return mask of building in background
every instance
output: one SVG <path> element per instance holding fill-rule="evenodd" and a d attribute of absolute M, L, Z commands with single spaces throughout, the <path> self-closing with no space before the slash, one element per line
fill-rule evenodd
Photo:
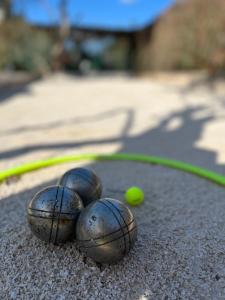
<path fill-rule="evenodd" d="M 86 75 L 93 70 L 128 70 L 138 73 L 156 70 L 181 70 L 208 69 L 211 74 L 225 71 L 225 0 L 200 0 L 178 1 L 166 11 L 159 11 L 157 17 L 141 28 L 131 29 L 120 29 L 85 27 L 69 24 L 65 6 L 60 7 L 61 16 L 58 25 L 50 23 L 46 26 L 38 24 L 32 25 L 20 18 L 11 15 L 10 0 L 3 0 L 0 6 L 0 69 L 6 68 L 41 73 L 62 69 L 76 71 Z M 66 1 L 60 1 L 65 5 Z"/>
<path fill-rule="evenodd" d="M 86 28 L 71 26 L 71 32 L 70 36 L 71 46 L 74 42 L 75 53 L 69 55 L 70 59 L 67 62 L 67 66 L 76 56 L 76 66 L 87 70 L 92 68 L 102 70 L 129 70 L 137 72 L 146 72 L 154 70 L 176 70 L 207 69 L 212 73 L 225 69 L 225 2 L 222 0 L 191 0 L 187 1 L 179 1 L 165 12 L 163 11 L 155 20 L 150 22 L 140 29 L 136 30 L 114 30 L 103 28 Z M 52 31 L 56 30 L 53 26 Z"/>

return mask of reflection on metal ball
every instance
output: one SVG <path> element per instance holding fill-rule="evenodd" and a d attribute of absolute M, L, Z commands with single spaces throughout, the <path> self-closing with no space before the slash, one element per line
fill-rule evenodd
<path fill-rule="evenodd" d="M 122 203 L 120 201 L 108 198 L 104 198 L 97 201 L 93 202 L 84 209 L 82 211 L 78 219 L 76 229 L 76 234 L 78 246 L 80 250 L 85 255 L 100 263 L 115 263 L 123 258 L 125 254 L 127 254 L 135 242 L 137 235 L 137 229 L 135 220 L 130 210 Z"/>
<path fill-rule="evenodd" d="M 63 175 L 58 184 L 66 187 L 69 188 L 78 193 L 78 194 L 81 198 L 83 202 L 84 206 L 86 206 L 93 201 L 94 201 L 100 198 L 102 193 L 102 185 L 100 180 L 93 170 L 88 169 L 84 168 L 76 168 L 68 171 Z"/>
<path fill-rule="evenodd" d="M 71 190 L 64 187 L 58 186 L 52 186 L 46 188 L 35 195 L 33 199 L 29 203 L 27 209 L 27 214 L 28 222 L 32 232 L 40 239 L 49 242 L 56 244 L 65 242 L 71 240 L 75 237 L 75 226 L 79 215 L 83 207 L 83 203 L 78 194 Z"/>

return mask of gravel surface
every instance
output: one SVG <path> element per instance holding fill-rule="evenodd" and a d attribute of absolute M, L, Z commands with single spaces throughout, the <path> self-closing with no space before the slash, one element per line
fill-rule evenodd
<path fill-rule="evenodd" d="M 191 175 L 157 166 L 150 166 L 137 163 L 120 162 L 90 163 L 63 165 L 31 173 L 19 178 L 14 178 L 0 186 L 0 267 L 0 299 L 135 299 L 139 300 L 152 299 L 225 299 L 225 189 Z M 161 155 L 192 162 L 225 174 L 224 169 L 224 117 L 225 109 L 223 92 L 209 90 L 204 84 L 194 88 L 186 83 L 181 86 L 170 82 L 160 82 L 152 80 L 136 80 L 124 77 L 118 78 L 77 79 L 64 75 L 57 76 L 29 86 L 30 93 L 16 94 L 3 102 L 0 107 L 1 121 L 0 141 L 2 145 L 0 155 L 1 169 L 20 163 L 58 154 L 86 152 L 135 152 Z M 145 202 L 141 207 L 132 209 L 138 223 L 138 239 L 132 251 L 120 263 L 110 266 L 105 265 L 99 266 L 89 259 L 85 259 L 77 250 L 75 243 L 69 243 L 62 246 L 49 245 L 36 239 L 31 233 L 26 222 L 26 204 L 37 191 L 46 186 L 54 184 L 64 171 L 78 165 L 87 166 L 94 169 L 102 178 L 105 196 L 117 198 L 123 201 L 123 192 L 131 185 L 139 185 L 145 192 Z M 191 90 L 186 92 L 187 86 Z"/>

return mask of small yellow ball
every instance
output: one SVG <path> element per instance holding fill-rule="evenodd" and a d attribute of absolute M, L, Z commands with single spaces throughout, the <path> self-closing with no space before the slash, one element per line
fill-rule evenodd
<path fill-rule="evenodd" d="M 132 206 L 140 205 L 143 202 L 144 198 L 144 192 L 139 187 L 133 186 L 129 188 L 128 188 L 125 194 L 125 199 L 126 203 Z"/>

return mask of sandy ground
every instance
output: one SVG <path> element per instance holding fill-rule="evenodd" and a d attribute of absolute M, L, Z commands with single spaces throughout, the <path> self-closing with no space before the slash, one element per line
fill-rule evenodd
<path fill-rule="evenodd" d="M 78 164 L 95 169 L 102 179 L 104 187 L 103 195 L 123 200 L 123 191 L 131 185 L 138 185 L 144 189 L 146 197 L 143 206 L 133 209 L 139 228 L 138 240 L 134 248 L 122 262 L 113 266 L 98 266 L 90 260 L 86 260 L 76 249 L 75 242 L 60 246 L 48 245 L 36 239 L 29 230 L 26 221 L 26 203 L 41 188 L 55 183 L 58 177 L 66 170 L 76 164 L 63 165 L 29 174 L 2 184 L 0 188 L 1 207 L 0 214 L 0 299 L 7 299 L 216 299 L 225 299 L 225 189 L 188 174 L 155 166 L 121 162 L 108 163 L 86 163 Z M 32 83 L 16 93 L 0 94 L 0 168 L 2 169 L 33 160 L 69 153 L 93 152 L 109 153 L 114 152 L 133 152 L 165 156 L 193 163 L 225 174 L 225 83 L 208 84 L 202 77 L 181 75 L 177 76 L 168 75 L 137 79 L 126 76 L 112 76 L 85 78 L 79 78 L 60 74 L 50 78 Z"/>

